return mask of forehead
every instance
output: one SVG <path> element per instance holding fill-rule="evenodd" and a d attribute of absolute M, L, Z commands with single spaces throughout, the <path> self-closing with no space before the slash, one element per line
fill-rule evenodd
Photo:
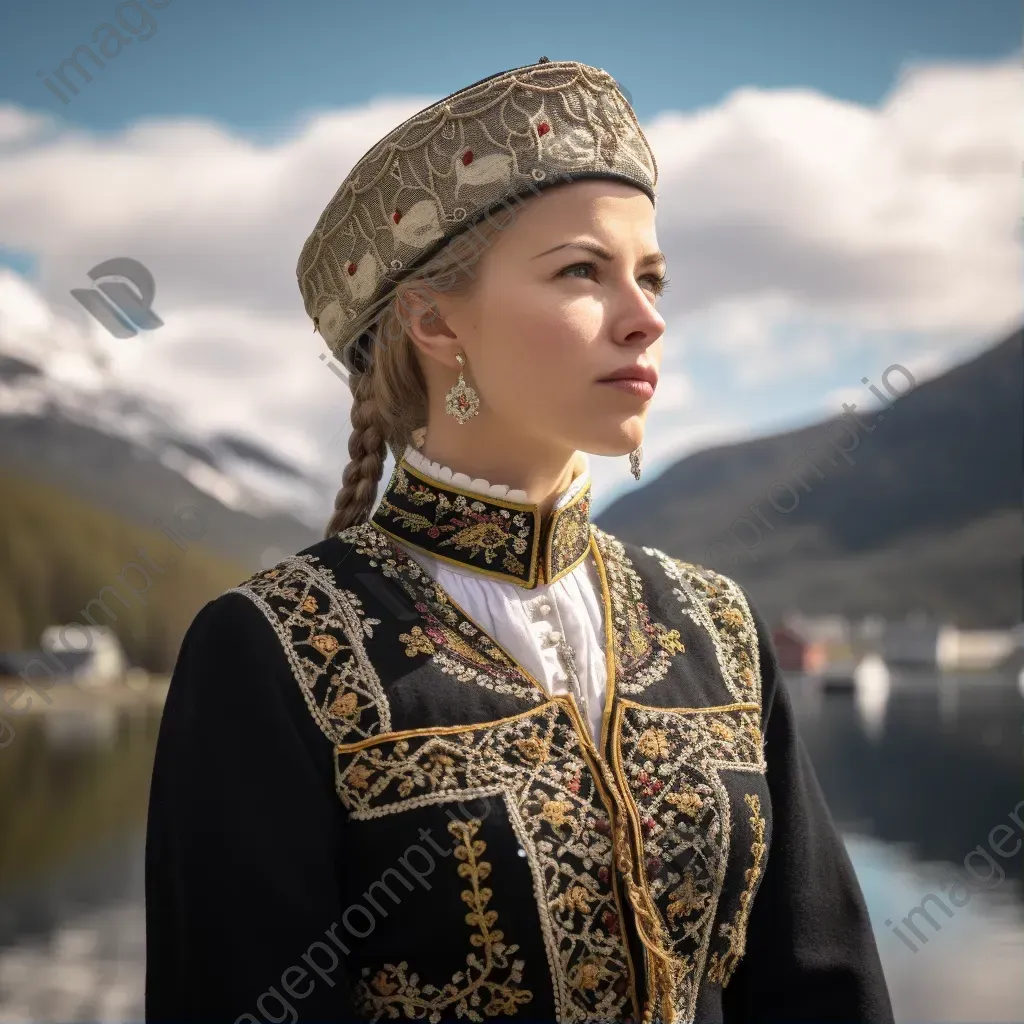
<path fill-rule="evenodd" d="M 595 178 L 549 188 L 523 204 L 508 231 L 498 233 L 507 236 L 507 246 L 511 251 L 532 248 L 549 240 L 553 244 L 588 235 L 611 246 L 656 247 L 655 209 L 650 199 L 642 190 L 624 183 Z"/>

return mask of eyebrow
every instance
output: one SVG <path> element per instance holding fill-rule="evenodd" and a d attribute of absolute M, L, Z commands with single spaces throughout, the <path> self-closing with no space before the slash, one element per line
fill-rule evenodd
<path fill-rule="evenodd" d="M 608 251 L 598 244 L 583 240 L 563 243 L 536 255 L 533 260 L 567 247 L 574 247 L 586 250 L 607 261 L 611 261 L 615 258 Z M 656 264 L 667 265 L 667 259 L 664 253 L 659 251 L 646 254 L 639 259 L 637 266 L 645 266 Z"/>

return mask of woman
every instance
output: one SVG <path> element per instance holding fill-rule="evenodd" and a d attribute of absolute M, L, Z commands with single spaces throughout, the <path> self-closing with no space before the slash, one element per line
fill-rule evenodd
<path fill-rule="evenodd" d="M 349 463 L 325 539 L 205 605 L 186 634 L 170 688 L 156 755 L 147 846 L 147 1018 L 171 1021 L 431 1019 L 559 1021 L 892 1021 L 888 996 L 860 891 L 802 745 L 763 622 L 733 581 L 655 550 L 621 543 L 591 524 L 587 454 L 627 455 L 638 477 L 643 425 L 657 376 L 665 324 L 656 307 L 666 273 L 653 222 L 657 165 L 630 107 L 608 74 L 593 67 L 544 59 L 463 89 L 400 125 L 359 161 L 324 212 L 299 259 L 299 288 L 317 329 L 349 370 L 353 399 Z M 397 466 L 375 508 L 387 445 Z"/>

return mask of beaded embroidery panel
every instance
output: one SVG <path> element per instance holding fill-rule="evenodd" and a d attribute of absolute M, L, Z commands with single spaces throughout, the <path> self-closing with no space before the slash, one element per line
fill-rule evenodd
<path fill-rule="evenodd" d="M 377 673 L 365 647 L 382 621 L 366 615 L 358 595 L 337 586 L 334 574 L 310 554 L 287 557 L 272 568 L 254 574 L 230 591 L 242 594 L 256 605 L 275 631 L 313 717 L 326 736 L 336 742 L 356 736 L 365 737 L 391 730 L 390 708 Z"/>
<path fill-rule="evenodd" d="M 415 625 L 399 635 L 399 641 L 405 645 L 405 654 L 409 659 L 431 660 L 442 672 L 462 682 L 471 683 L 536 704 L 549 698 L 540 683 L 536 682 L 498 645 L 460 610 L 443 589 L 417 562 L 390 544 L 387 537 L 371 523 L 358 524 L 336 535 L 341 542 L 353 544 L 355 552 L 366 557 L 369 566 L 400 585 L 423 620 L 423 626 Z"/>
<path fill-rule="evenodd" d="M 529 860 L 560 1021 L 593 1022 L 624 1019 L 631 1014 L 632 969 L 622 933 L 620 901 L 613 878 L 612 828 L 609 816 L 570 715 L 558 700 L 541 708 L 487 727 L 427 731 L 337 748 L 337 782 L 339 795 L 353 820 L 367 820 L 421 806 L 455 800 L 466 801 L 497 792 L 503 795 L 509 818 Z"/>
<path fill-rule="evenodd" d="M 600 554 L 609 591 L 613 653 L 615 664 L 615 690 L 617 694 L 638 695 L 667 676 L 674 657 L 685 655 L 685 646 L 677 629 L 669 629 L 651 616 L 646 600 L 642 581 L 622 543 L 593 525 L 591 531 Z"/>
<path fill-rule="evenodd" d="M 624 782 L 634 829 L 642 838 L 644 855 L 640 870 L 643 893 L 662 921 L 674 966 L 674 1001 L 680 1022 L 694 1022 L 701 978 L 724 986 L 744 950 L 747 918 L 762 872 L 767 846 L 765 831 L 769 804 L 758 704 L 745 704 L 683 711 L 652 709 L 625 700 L 617 706 L 613 756 L 618 775 Z M 746 857 L 749 862 L 737 912 L 715 932 L 731 858 Z M 732 820 L 730 792 L 736 788 L 738 778 L 753 816 L 743 834 L 753 836 L 750 852 L 730 848 L 740 824 Z M 726 939 L 708 961 L 710 947 L 717 939 Z"/>
<path fill-rule="evenodd" d="M 713 641 L 723 681 L 735 701 L 761 701 L 761 681 L 756 630 L 750 609 L 739 586 L 731 579 L 707 569 L 683 562 L 652 548 L 643 548 L 645 553 L 656 558 L 668 578 L 676 584 L 671 594 L 678 600 L 682 613 L 710 636 Z"/>

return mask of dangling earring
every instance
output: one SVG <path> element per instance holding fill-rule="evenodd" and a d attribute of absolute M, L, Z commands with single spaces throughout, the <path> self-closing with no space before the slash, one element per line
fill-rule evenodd
<path fill-rule="evenodd" d="M 632 474 L 637 481 L 640 479 L 641 471 L 641 466 L 643 455 L 643 449 L 641 445 L 629 454 L 629 461 Z"/>
<path fill-rule="evenodd" d="M 458 379 L 446 396 L 446 410 L 458 423 L 463 424 L 479 412 L 479 397 L 476 391 L 466 383 L 463 374 L 463 369 L 465 365 L 465 356 L 460 352 L 455 355 L 460 367 Z"/>

